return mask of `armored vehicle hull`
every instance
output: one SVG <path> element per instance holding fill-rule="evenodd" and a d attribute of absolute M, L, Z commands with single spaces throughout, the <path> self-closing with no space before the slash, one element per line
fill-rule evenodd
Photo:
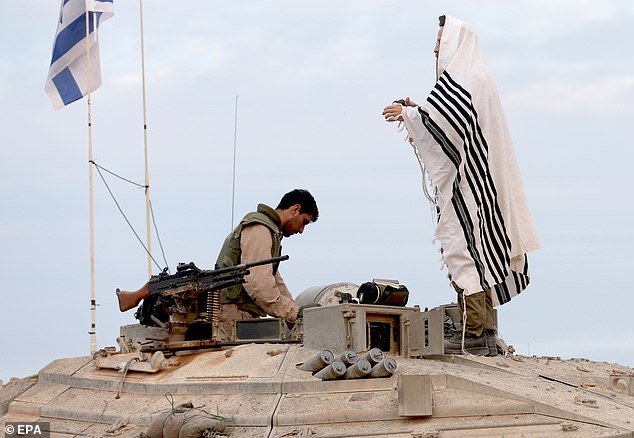
<path fill-rule="evenodd" d="M 274 344 L 251 344 L 172 358 L 175 366 L 153 373 L 129 372 L 123 380 L 122 372 L 97 368 L 92 356 L 56 360 L 41 370 L 37 376 L 11 380 L 1 390 L 2 427 L 8 422 L 37 421 L 49 422 L 52 436 L 108 436 L 133 437 L 146 430 L 154 418 L 173 405 L 188 402 L 226 419 L 226 435 L 245 438 L 302 436 L 337 437 L 518 437 L 522 436 L 565 437 L 634 437 L 634 392 L 630 368 L 606 363 L 552 358 L 512 356 L 481 357 L 446 356 L 433 359 L 397 358 L 399 366 L 395 375 L 385 378 L 322 381 L 295 367 L 318 352 L 298 345 Z"/>
<path fill-rule="evenodd" d="M 54 360 L 35 376 L 11 380 L 0 389 L 0 426 L 21 422 L 40 422 L 50 429 L 52 437 L 87 436 L 137 437 L 178 407 L 189 406 L 222 422 L 225 428 L 206 432 L 206 436 L 217 436 L 279 438 L 296 436 L 413 438 L 422 437 L 634 437 L 634 369 L 620 365 L 576 359 L 565 360 L 555 357 L 530 357 L 514 355 L 511 347 L 492 357 L 442 354 L 443 326 L 453 311 L 450 305 L 423 311 L 418 308 L 344 303 L 306 309 L 302 323 L 293 329 L 296 335 L 285 341 L 285 333 L 271 333 L 270 319 L 263 320 L 269 339 L 260 341 L 240 340 L 239 330 L 227 334 L 230 344 L 210 346 L 208 341 L 200 341 L 200 348 L 183 349 L 184 343 L 170 341 L 147 344 L 141 336 L 153 337 L 155 332 L 122 328 L 122 339 L 117 340 L 122 349 L 106 348 L 93 356 Z M 357 366 L 351 371 L 352 365 L 343 362 L 355 357 Z M 320 288 L 311 292 L 325 300 Z M 148 344 L 158 348 L 147 352 Z M 249 333 L 258 333 L 256 324 Z"/>

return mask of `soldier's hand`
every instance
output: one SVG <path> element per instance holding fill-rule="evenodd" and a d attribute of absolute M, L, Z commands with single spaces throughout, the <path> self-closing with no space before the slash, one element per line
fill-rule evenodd
<path fill-rule="evenodd" d="M 405 106 L 413 106 L 411 107 L 419 106 L 414 102 L 408 97 L 406 97 L 405 102 Z"/>
<path fill-rule="evenodd" d="M 403 121 L 402 110 L 402 106 L 414 107 L 419 106 L 407 96 L 404 100 L 402 99 L 393 102 L 392 105 L 385 107 L 382 114 L 388 122 Z"/>
<path fill-rule="evenodd" d="M 384 108 L 382 115 L 383 115 L 386 121 L 391 122 L 398 121 L 402 121 L 403 119 L 401 114 L 402 110 L 402 105 L 398 104 L 394 104 L 388 106 Z"/>
<path fill-rule="evenodd" d="M 321 305 L 316 303 L 309 303 L 311 304 L 307 304 L 300 307 L 298 313 L 298 318 L 303 318 L 303 314 L 304 310 L 308 308 L 321 307 Z"/>

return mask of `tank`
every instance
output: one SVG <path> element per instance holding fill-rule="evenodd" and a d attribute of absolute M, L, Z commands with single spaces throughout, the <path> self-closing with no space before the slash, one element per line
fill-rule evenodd
<path fill-rule="evenodd" d="M 246 329 L 234 326 L 221 340 L 171 341 L 165 327 L 124 326 L 114 346 L 105 348 L 91 356 L 59 359 L 50 363 L 35 376 L 12 379 L 0 389 L 0 426 L 8 427 L 19 423 L 44 424 L 52 437 L 87 436 L 93 437 L 184 436 L 279 437 L 390 437 L 634 437 L 634 369 L 622 365 L 577 359 L 515 355 L 511 346 L 499 340 L 497 356 L 444 355 L 442 339 L 448 323 L 460 324 L 455 303 L 430 309 L 391 305 L 361 304 L 355 295 L 356 284 L 340 283 L 306 289 L 297 300 L 322 306 L 305 309 L 303 317 L 292 329 L 274 318 L 262 318 Z M 185 427 L 201 417 L 215 421 L 222 426 L 184 433 Z M 180 432 L 156 430 L 179 417 Z"/>

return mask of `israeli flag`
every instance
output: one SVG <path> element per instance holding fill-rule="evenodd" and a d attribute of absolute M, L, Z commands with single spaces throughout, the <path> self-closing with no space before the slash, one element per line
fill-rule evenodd
<path fill-rule="evenodd" d="M 59 20 L 55 40 L 53 46 L 51 63 L 45 89 L 54 107 L 58 109 L 75 101 L 98 88 L 101 84 L 98 37 L 97 38 L 99 24 L 109 18 L 114 14 L 113 0 L 62 0 Z M 90 49 L 87 49 L 87 33 L 86 14 L 88 14 L 88 38 Z M 90 71 L 90 80 L 88 80 L 88 67 Z M 90 62 L 88 63 L 88 51 L 90 56 Z"/>

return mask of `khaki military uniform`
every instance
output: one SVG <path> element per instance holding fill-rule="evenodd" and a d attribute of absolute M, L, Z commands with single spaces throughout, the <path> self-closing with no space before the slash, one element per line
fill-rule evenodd
<path fill-rule="evenodd" d="M 260 266 L 249 268 L 250 273 L 245 278 L 244 284 L 221 290 L 221 318 L 226 321 L 224 329 L 229 330 L 232 320 L 241 319 L 250 319 L 268 315 L 281 318 L 290 322 L 295 321 L 299 309 L 278 270 L 278 264 L 269 264 Z M 281 219 L 275 210 L 263 204 L 259 204 L 256 212 L 248 213 L 236 228 L 226 239 L 217 262 L 218 268 L 244 263 L 250 263 L 281 255 L 281 242 L 282 236 L 280 231 Z"/>

